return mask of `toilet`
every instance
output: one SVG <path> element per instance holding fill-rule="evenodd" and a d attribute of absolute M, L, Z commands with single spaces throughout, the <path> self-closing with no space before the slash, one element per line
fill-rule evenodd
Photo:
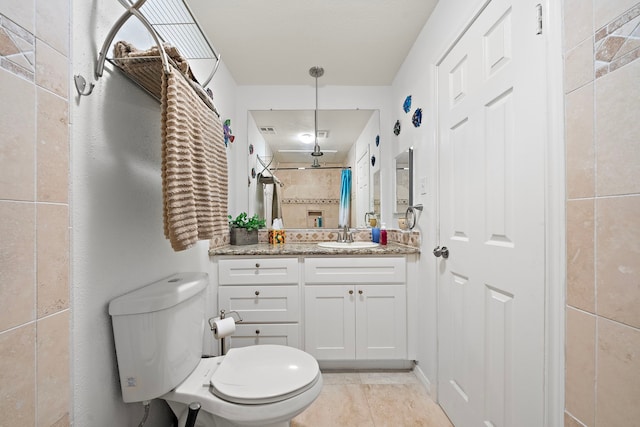
<path fill-rule="evenodd" d="M 204 298 L 208 280 L 207 273 L 183 273 L 171 276 L 114 299 L 108 304 L 112 321 L 122 395 L 124 402 L 146 402 L 159 397 L 167 402 L 178 419 L 180 427 L 185 425 L 189 404 L 197 401 L 201 405 L 196 424 L 201 427 L 239 427 L 246 426 L 281 427 L 290 425 L 290 420 L 306 409 L 319 395 L 323 382 L 317 361 L 310 355 L 296 348 L 278 345 L 259 345 L 232 349 L 224 356 L 201 358 L 206 315 Z"/>

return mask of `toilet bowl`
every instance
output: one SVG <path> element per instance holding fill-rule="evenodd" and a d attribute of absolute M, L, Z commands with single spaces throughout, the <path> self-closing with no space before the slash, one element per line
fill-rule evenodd
<path fill-rule="evenodd" d="M 207 427 L 223 427 L 258 426 L 265 427 L 288 426 L 291 419 L 306 409 L 318 396 L 322 388 L 323 381 L 316 360 L 305 352 L 294 348 L 276 345 L 259 345 L 228 350 L 228 354 L 224 356 L 202 359 L 191 375 L 174 389 L 160 398 L 165 399 L 178 418 L 180 427 L 184 425 L 188 411 L 188 405 L 193 402 L 200 402 L 201 408 L 196 426 Z"/>
<path fill-rule="evenodd" d="M 198 402 L 201 406 L 195 425 L 203 427 L 231 427 L 250 426 L 273 427 L 288 426 L 291 419 L 308 407 L 319 395 L 323 383 L 317 362 L 312 356 L 296 348 L 277 345 L 261 345 L 232 349 L 224 356 L 201 359 L 206 316 L 204 298 L 209 276 L 205 273 L 180 273 L 163 279 L 112 300 L 108 306 L 112 320 L 121 389 L 124 402 L 145 402 L 158 398 L 166 400 L 183 427 L 187 417 L 189 403 Z"/>

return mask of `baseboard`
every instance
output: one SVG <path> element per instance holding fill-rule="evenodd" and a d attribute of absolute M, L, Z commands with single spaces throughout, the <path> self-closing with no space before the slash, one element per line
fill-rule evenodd
<path fill-rule="evenodd" d="M 411 370 L 415 364 L 411 361 L 407 360 L 327 360 L 319 360 L 318 363 L 321 370 L 328 371 L 340 371 L 351 370 L 355 371 L 362 370 Z"/>
<path fill-rule="evenodd" d="M 420 382 L 425 388 L 431 399 L 437 402 L 437 397 L 436 388 L 422 370 L 418 364 L 414 368 L 414 373 Z"/>

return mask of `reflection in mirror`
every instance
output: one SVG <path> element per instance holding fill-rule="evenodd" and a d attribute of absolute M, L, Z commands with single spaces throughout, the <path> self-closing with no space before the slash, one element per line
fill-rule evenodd
<path fill-rule="evenodd" d="M 376 218 L 380 218 L 380 196 L 381 192 L 380 187 L 380 172 L 379 170 L 374 173 L 373 184 L 373 202 L 372 211 Z M 372 224 L 367 224 L 370 225 Z"/>
<path fill-rule="evenodd" d="M 354 227 L 364 225 L 364 213 L 372 209 L 369 158 L 370 148 L 379 132 L 379 114 L 377 110 L 318 110 L 318 140 L 323 156 L 319 157 L 320 167 L 312 167 L 315 125 L 313 110 L 271 110 L 265 111 L 251 110 L 248 115 L 249 168 L 249 211 L 265 217 L 269 226 L 275 218 L 282 218 L 285 228 L 338 228 L 338 223 L 342 177 L 342 169 L 351 169 L 350 226 Z"/>
<path fill-rule="evenodd" d="M 412 188 L 413 150 L 411 147 L 410 149 L 397 155 L 395 160 L 396 168 L 396 175 L 395 173 L 396 185 L 395 189 L 396 199 L 395 212 L 397 215 L 404 216 L 406 210 L 412 203 L 413 190 Z"/>

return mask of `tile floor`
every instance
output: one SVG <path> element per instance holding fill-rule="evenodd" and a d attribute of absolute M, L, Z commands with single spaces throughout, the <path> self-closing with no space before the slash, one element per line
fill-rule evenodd
<path fill-rule="evenodd" d="M 429 397 L 424 388 L 412 372 L 377 372 L 323 372 L 324 385 L 320 396 L 306 411 L 294 418 L 291 427 L 420 427 L 453 427 L 441 408 Z"/>

